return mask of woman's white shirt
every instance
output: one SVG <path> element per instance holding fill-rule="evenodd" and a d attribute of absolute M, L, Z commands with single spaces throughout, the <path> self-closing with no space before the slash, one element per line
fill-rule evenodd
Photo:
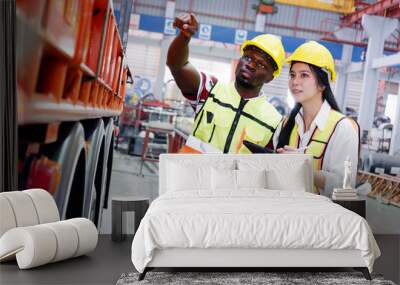
<path fill-rule="evenodd" d="M 326 148 L 321 172 L 325 178 L 325 185 L 324 189 L 320 189 L 320 194 L 327 196 L 331 196 L 334 188 L 341 188 L 344 175 L 344 162 L 348 156 L 349 157 L 352 165 L 351 186 L 355 187 L 357 171 L 359 138 L 358 134 L 349 118 L 347 118 L 342 120 L 338 123 Z M 303 111 L 302 107 L 294 119 L 298 126 L 298 134 L 300 139 L 299 148 L 302 148 L 307 146 L 316 127 L 322 130 L 325 128 L 331 108 L 328 102 L 325 100 L 317 115 L 311 124 L 310 129 L 305 133 L 304 129 Z M 278 143 L 278 139 L 282 126 L 282 121 L 277 128 L 273 137 L 273 143 L 275 150 Z"/>

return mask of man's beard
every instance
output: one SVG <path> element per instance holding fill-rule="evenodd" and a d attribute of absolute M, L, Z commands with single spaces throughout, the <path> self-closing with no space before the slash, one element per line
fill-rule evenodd
<path fill-rule="evenodd" d="M 254 86 L 249 82 L 241 77 L 239 73 L 236 77 L 236 84 L 241 87 L 247 89 L 254 89 Z"/>

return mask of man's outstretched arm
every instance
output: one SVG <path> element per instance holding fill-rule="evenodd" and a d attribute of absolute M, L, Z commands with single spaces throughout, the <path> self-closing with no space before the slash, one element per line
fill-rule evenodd
<path fill-rule="evenodd" d="M 193 14 L 184 14 L 175 18 L 174 22 L 174 26 L 180 29 L 179 33 L 172 42 L 169 48 L 167 58 L 167 64 L 178 86 L 185 97 L 191 100 L 195 100 L 200 82 L 200 75 L 193 65 L 190 64 L 188 60 L 189 54 L 189 43 L 191 38 L 196 32 L 198 28 L 198 22 Z"/>

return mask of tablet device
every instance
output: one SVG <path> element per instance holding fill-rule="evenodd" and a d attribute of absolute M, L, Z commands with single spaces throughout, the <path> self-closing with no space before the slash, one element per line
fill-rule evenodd
<path fill-rule="evenodd" d="M 253 153 L 275 153 L 275 150 L 268 148 L 262 147 L 249 141 L 245 140 L 244 139 L 243 144 Z"/>

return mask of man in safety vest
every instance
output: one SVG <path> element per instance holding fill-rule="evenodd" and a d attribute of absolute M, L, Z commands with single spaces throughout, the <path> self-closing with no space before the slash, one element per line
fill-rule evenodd
<path fill-rule="evenodd" d="M 184 14 L 174 19 L 174 26 L 179 28 L 180 32 L 171 43 L 168 51 L 167 64 L 178 86 L 184 95 L 196 110 L 194 128 L 184 147 L 180 152 L 209 153 L 251 153 L 242 142 L 246 140 L 264 147 L 268 145 L 282 117 L 260 92 L 263 84 L 268 83 L 280 74 L 285 58 L 285 51 L 279 38 L 273 35 L 263 34 L 243 43 L 241 48 L 242 56 L 239 61 L 235 72 L 236 78 L 234 82 L 226 83 L 220 81 L 214 77 L 198 71 L 188 62 L 190 38 L 197 32 L 198 23 L 194 14 Z"/>

